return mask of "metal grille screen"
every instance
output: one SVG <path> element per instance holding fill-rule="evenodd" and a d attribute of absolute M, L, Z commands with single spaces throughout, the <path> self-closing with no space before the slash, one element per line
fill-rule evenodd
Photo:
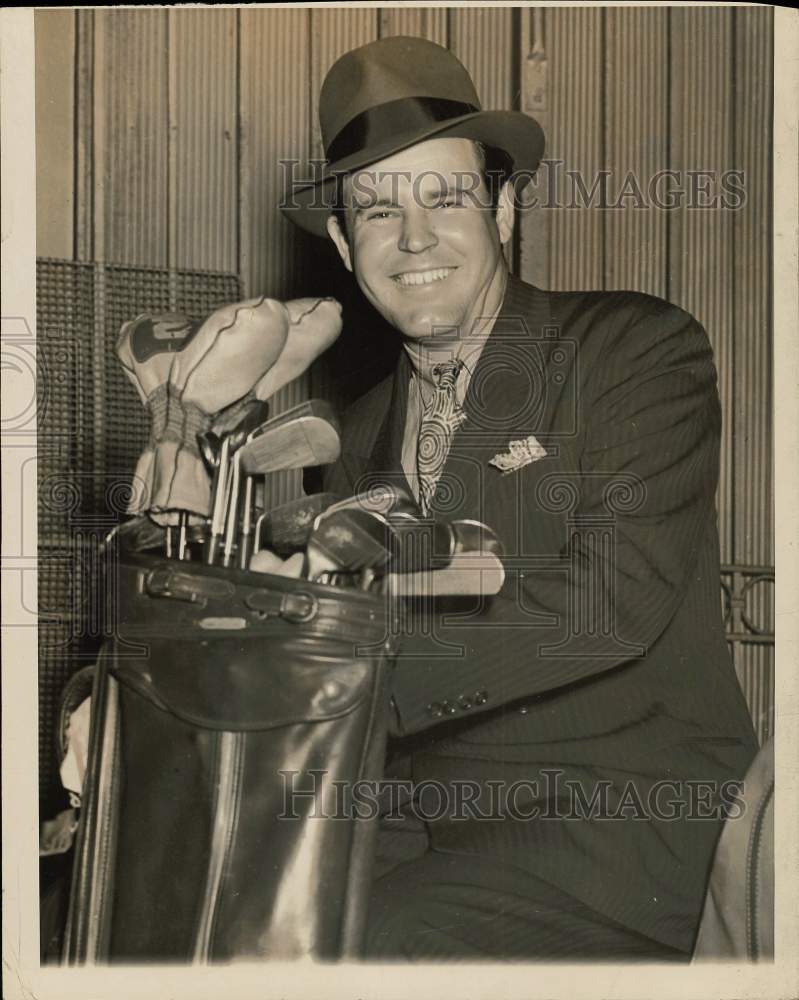
<path fill-rule="evenodd" d="M 101 609 L 96 606 L 95 570 L 96 544 L 119 520 L 126 506 L 130 478 L 147 436 L 147 422 L 136 391 L 123 374 L 113 350 L 121 324 L 144 310 L 180 311 L 200 320 L 220 305 L 241 299 L 240 282 L 236 275 L 214 272 L 178 271 L 41 258 L 37 261 L 38 443 L 39 744 L 41 817 L 45 818 L 61 808 L 54 738 L 58 699 L 66 680 L 81 664 L 92 662 L 101 639 Z"/>

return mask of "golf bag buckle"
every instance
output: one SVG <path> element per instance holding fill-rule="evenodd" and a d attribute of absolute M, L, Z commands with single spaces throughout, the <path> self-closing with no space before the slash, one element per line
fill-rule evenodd
<path fill-rule="evenodd" d="M 317 597 L 309 592 L 299 592 L 285 593 L 282 598 L 280 612 L 281 617 L 289 621 L 297 623 L 304 623 L 312 621 L 318 613 L 319 605 Z"/>
<path fill-rule="evenodd" d="M 267 590 L 254 590 L 246 595 L 244 602 L 249 608 L 263 618 L 272 616 L 279 617 L 293 623 L 304 623 L 312 621 L 318 613 L 318 599 L 312 594 L 304 591 L 288 592 L 280 594 Z"/>
<path fill-rule="evenodd" d="M 205 606 L 209 599 L 222 599 L 230 597 L 235 591 L 235 587 L 228 581 L 217 578 L 194 575 L 162 566 L 155 568 L 148 573 L 145 579 L 145 589 L 150 596 L 174 599 Z"/>

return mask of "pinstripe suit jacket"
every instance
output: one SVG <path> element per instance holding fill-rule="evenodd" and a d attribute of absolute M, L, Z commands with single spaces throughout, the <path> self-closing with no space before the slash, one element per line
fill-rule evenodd
<path fill-rule="evenodd" d="M 719 608 L 719 552 L 714 500 L 719 464 L 720 412 L 712 354 L 705 332 L 690 315 L 663 300 L 632 292 L 545 292 L 510 277 L 503 306 L 471 379 L 465 402 L 467 419 L 454 437 L 435 510 L 440 517 L 481 519 L 497 531 L 505 547 L 506 581 L 501 594 L 491 600 L 440 599 L 431 621 L 411 614 L 393 672 L 393 751 L 406 751 L 416 783 L 433 778 L 475 801 L 428 824 L 432 847 L 441 850 L 488 856 L 532 871 L 625 925 L 681 950 L 691 949 L 720 822 L 709 806 L 733 794 L 717 785 L 742 777 L 757 748 L 750 719 L 728 655 Z M 355 403 L 344 417 L 341 459 L 327 471 L 325 488 L 345 495 L 386 476 L 402 480 L 401 452 L 410 371 L 403 351 L 396 371 Z M 531 434 L 546 450 L 546 457 L 503 475 L 489 460 Z M 575 790 L 606 815 L 574 813 Z M 714 782 L 712 792 L 687 782 Z"/>

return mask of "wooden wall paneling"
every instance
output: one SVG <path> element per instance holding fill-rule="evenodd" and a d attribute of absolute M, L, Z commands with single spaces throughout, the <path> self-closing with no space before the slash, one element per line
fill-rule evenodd
<path fill-rule="evenodd" d="M 298 170 L 305 171 L 308 157 L 310 56 L 309 45 L 309 10 L 284 8 L 280 9 L 239 9 L 240 40 L 240 271 L 247 297 L 263 294 L 284 300 L 306 291 L 296 228 L 282 215 L 279 208 L 287 180 L 280 161 L 287 158 L 299 161 Z M 269 502 L 276 505 L 299 494 L 300 472 L 284 472 L 268 477 Z M 271 401 L 273 416 L 308 397 L 308 378 L 303 376 L 281 390 Z"/>
<path fill-rule="evenodd" d="M 551 105 L 552 99 L 550 68 L 551 62 L 548 54 L 546 31 L 547 21 L 544 9 L 525 7 L 519 11 L 519 109 L 535 118 L 542 127 L 545 137 L 544 159 L 549 157 L 552 144 Z M 552 212 L 546 207 L 547 191 L 547 172 L 545 167 L 538 170 L 536 177 L 529 182 L 521 193 L 515 221 L 515 237 L 516 243 L 515 270 L 522 279 L 542 288 L 550 288 L 550 249 Z"/>
<path fill-rule="evenodd" d="M 577 173 L 590 194 L 599 170 L 604 167 L 604 140 L 603 67 L 605 52 L 603 24 L 606 12 L 599 8 L 546 8 L 545 28 L 546 32 L 551 106 L 548 159 L 561 162 L 553 166 L 548 183 L 554 188 L 556 207 L 550 208 L 551 224 L 550 288 L 558 289 L 601 288 L 604 274 L 603 247 L 603 214 L 596 199 L 584 208 L 575 196 L 575 183 L 566 176 L 568 172 Z"/>
<path fill-rule="evenodd" d="M 102 63 L 102 74 L 96 76 L 97 99 L 102 103 L 103 125 L 95 143 L 95 154 L 99 145 L 106 162 L 99 165 L 104 175 L 102 215 L 96 215 L 95 222 L 103 226 L 102 250 L 105 260 L 155 267 L 166 267 L 168 263 L 168 31 L 166 10 L 136 8 L 132 9 L 107 9 L 94 11 L 103 30 L 94 38 L 102 47 L 95 57 Z"/>
<path fill-rule="evenodd" d="M 72 10 L 34 10 L 36 151 L 37 173 L 36 251 L 38 256 L 70 258 L 73 253 L 74 178 L 73 174 L 75 129 L 74 84 L 75 15 Z"/>
<path fill-rule="evenodd" d="M 248 297 L 264 293 L 277 298 L 285 298 L 292 294 L 297 279 L 295 229 L 282 215 L 279 208 L 286 180 L 281 159 L 299 160 L 302 171 L 308 156 L 309 96 L 310 62 L 308 44 L 309 10 L 285 8 L 281 9 L 240 9 L 240 186 L 241 274 Z"/>
<path fill-rule="evenodd" d="M 605 218 L 604 238 L 605 288 L 629 288 L 663 296 L 666 290 L 667 248 L 667 212 L 650 202 L 652 179 L 668 166 L 668 10 L 660 8 L 611 7 L 606 10 L 605 100 L 607 116 L 605 146 L 606 164 L 611 172 L 609 205 Z"/>
<path fill-rule="evenodd" d="M 733 213 L 723 208 L 682 207 L 669 215 L 669 298 L 692 313 L 704 326 L 714 348 L 723 414 L 721 466 L 718 505 L 722 562 L 734 562 L 733 535 L 733 435 L 734 411 L 738 403 L 736 385 L 733 313 Z M 671 9 L 671 69 L 672 91 L 670 132 L 672 139 L 671 167 L 681 173 L 683 185 L 689 192 L 691 181 L 688 171 L 707 171 L 712 175 L 707 183 L 713 196 L 719 174 L 735 165 L 732 141 L 732 8 L 688 7 Z"/>
<path fill-rule="evenodd" d="M 463 8 L 449 8 L 450 28 L 450 47 L 471 75 L 484 110 L 511 109 L 518 84 L 514 72 L 515 68 L 513 26 L 513 11 L 509 8 Z"/>
<path fill-rule="evenodd" d="M 169 90 L 170 201 L 169 262 L 171 268 L 219 270 L 235 273 L 238 269 L 237 236 L 238 185 L 237 170 L 238 117 L 237 14 L 234 9 L 216 8 L 210 10 L 170 8 L 168 12 L 170 85 Z"/>
<path fill-rule="evenodd" d="M 93 260 L 95 255 L 95 195 L 96 191 L 94 147 L 95 65 L 95 12 L 91 10 L 75 10 L 76 47 L 75 52 L 75 146 L 74 177 L 75 201 L 73 256 L 79 260 Z"/>
<path fill-rule="evenodd" d="M 392 7 L 381 9 L 379 13 L 379 34 L 381 38 L 398 35 L 402 35 L 423 37 L 444 46 L 448 45 L 448 26 L 447 9 L 442 7 Z"/>
<path fill-rule="evenodd" d="M 733 10 L 734 45 L 733 136 L 735 169 L 743 171 L 746 197 L 742 205 L 730 213 L 732 220 L 734 282 L 733 296 L 735 323 L 735 405 L 728 414 L 733 430 L 734 504 L 734 561 L 750 565 L 774 565 L 774 548 L 772 420 L 771 253 L 771 98 L 773 10 L 765 8 L 742 8 Z M 773 645 L 752 644 L 744 646 L 738 657 L 747 688 L 751 689 L 753 712 L 761 740 L 773 731 Z M 747 612 L 757 627 L 773 632 L 774 620 L 773 585 L 762 583 L 751 587 L 746 604 Z"/>

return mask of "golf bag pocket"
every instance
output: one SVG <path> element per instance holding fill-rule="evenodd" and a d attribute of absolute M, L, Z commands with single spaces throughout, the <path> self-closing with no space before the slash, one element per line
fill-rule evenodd
<path fill-rule="evenodd" d="M 389 623 L 384 599 L 372 594 L 317 585 L 309 582 L 129 553 L 122 557 L 119 572 L 118 621 L 113 638 L 103 648 L 95 670 L 87 767 L 84 781 L 64 957 L 69 963 L 158 961 L 196 963 L 216 961 L 356 957 L 361 943 L 375 832 L 376 810 L 353 808 L 351 790 L 381 779 L 388 708 Z"/>

